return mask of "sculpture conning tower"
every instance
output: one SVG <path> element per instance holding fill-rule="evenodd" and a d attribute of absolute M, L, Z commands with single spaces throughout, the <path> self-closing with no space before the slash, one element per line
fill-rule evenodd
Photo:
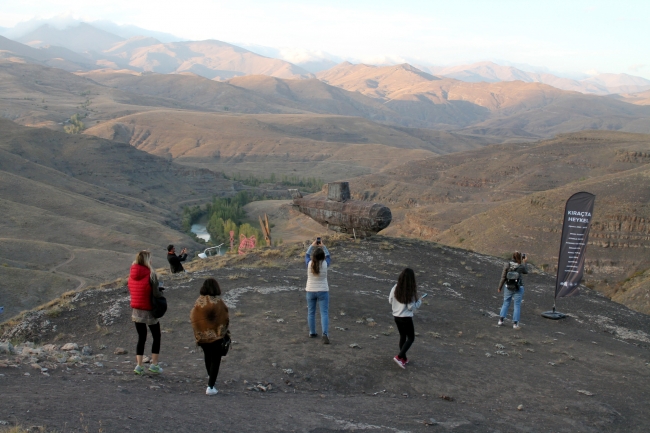
<path fill-rule="evenodd" d="M 392 213 L 388 207 L 377 203 L 372 203 L 351 199 L 349 182 L 333 182 L 326 185 L 326 196 L 304 197 L 295 189 L 289 190 L 293 199 L 293 207 L 329 229 L 339 232 L 352 234 L 362 237 L 368 237 L 388 227 L 392 219 Z"/>

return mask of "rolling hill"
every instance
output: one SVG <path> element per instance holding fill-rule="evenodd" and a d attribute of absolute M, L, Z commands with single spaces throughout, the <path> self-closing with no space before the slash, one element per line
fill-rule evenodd
<path fill-rule="evenodd" d="M 3 247 L 0 256 L 0 297 L 9 315 L 41 304 L 66 291 L 124 276 L 137 250 L 148 249 L 153 252 L 157 267 L 165 264 L 165 246 L 169 243 L 179 243 L 196 250 L 200 246 L 178 230 L 182 205 L 207 202 L 215 195 L 232 193 L 233 185 L 219 174 L 204 170 L 184 167 L 140 151 L 131 146 L 87 136 L 73 136 L 45 129 L 23 127 L 0 118 L 0 209 L 3 214 L 3 222 L 0 226 L 0 243 Z"/>
<path fill-rule="evenodd" d="M 408 129 L 397 129 L 361 118 L 328 115 L 230 114 L 159 110 L 131 115 L 105 122 L 88 129 L 85 133 L 130 144 L 146 152 L 172 159 L 183 164 L 234 173 L 251 174 L 258 177 L 281 173 L 332 180 L 346 176 L 366 174 L 410 160 L 426 158 L 437 153 L 436 143 L 407 133 Z M 480 146 L 475 142 L 459 138 L 461 145 Z"/>

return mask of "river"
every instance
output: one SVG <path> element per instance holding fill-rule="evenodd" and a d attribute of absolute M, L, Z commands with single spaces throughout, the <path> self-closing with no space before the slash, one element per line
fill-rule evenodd
<path fill-rule="evenodd" d="M 210 241 L 210 235 L 207 231 L 206 226 L 203 224 L 193 224 L 191 227 L 191 232 L 195 234 L 198 238 L 202 239 L 207 242 Z"/>

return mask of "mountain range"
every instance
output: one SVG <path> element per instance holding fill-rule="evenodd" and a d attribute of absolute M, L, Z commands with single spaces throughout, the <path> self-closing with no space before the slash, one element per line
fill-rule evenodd
<path fill-rule="evenodd" d="M 314 74 L 335 67 L 334 56 L 318 52 L 302 52 L 282 50 L 256 45 L 246 45 L 249 49 L 219 41 L 180 42 L 180 39 L 170 34 L 150 31 L 134 26 L 120 26 L 104 21 L 90 23 L 71 21 L 65 26 L 56 26 L 46 22 L 35 21 L 12 29 L 4 29 L 0 34 L 9 35 L 15 40 L 34 47 L 60 46 L 78 53 L 84 53 L 90 62 L 97 67 L 104 66 L 165 73 L 190 71 L 211 79 L 227 79 L 240 75 L 261 74 L 285 78 L 311 78 Z M 650 89 L 650 80 L 625 74 L 600 74 L 579 80 L 485 61 L 470 64 L 451 66 L 417 66 L 421 70 L 437 76 L 451 78 L 467 82 L 489 82 L 518 81 L 547 84 L 560 89 L 599 95 L 642 92 Z M 280 58 L 290 58 L 293 62 L 284 61 Z"/>

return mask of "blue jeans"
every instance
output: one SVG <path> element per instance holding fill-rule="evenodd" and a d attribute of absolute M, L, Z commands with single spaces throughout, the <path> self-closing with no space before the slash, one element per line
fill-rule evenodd
<path fill-rule="evenodd" d="M 513 322 L 519 322 L 521 309 L 521 303 L 523 298 L 524 292 L 524 285 L 520 286 L 518 291 L 511 291 L 504 285 L 503 292 L 504 290 L 504 301 L 501 309 L 500 316 L 502 318 L 506 318 L 512 300 L 514 299 Z"/>
<path fill-rule="evenodd" d="M 318 302 L 320 310 L 321 322 L 322 331 L 323 335 L 328 335 L 328 330 L 329 320 L 328 316 L 329 302 L 329 292 L 327 291 L 311 292 L 307 291 L 306 296 L 308 308 L 308 322 L 310 335 L 316 334 L 315 316 L 316 310 L 316 303 Z"/>

